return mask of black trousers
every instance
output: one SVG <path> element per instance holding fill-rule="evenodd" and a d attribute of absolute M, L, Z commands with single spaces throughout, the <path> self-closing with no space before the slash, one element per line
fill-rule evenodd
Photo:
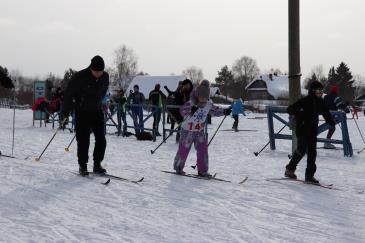
<path fill-rule="evenodd" d="M 153 122 L 153 129 L 155 129 L 158 133 L 159 128 L 159 124 L 161 119 L 161 108 L 153 108 L 153 113 L 154 111 L 153 117 L 154 121 Z"/>
<path fill-rule="evenodd" d="M 234 123 L 233 124 L 232 129 L 237 129 L 238 127 L 239 118 L 238 114 L 234 114 L 236 115 L 232 115 L 233 119 L 234 119 Z"/>
<path fill-rule="evenodd" d="M 76 133 L 78 161 L 79 165 L 87 164 L 88 160 L 88 153 L 90 142 L 90 133 L 93 132 L 95 139 L 95 145 L 94 149 L 93 156 L 94 163 L 100 163 L 104 158 L 105 151 L 106 147 L 106 141 L 104 127 L 104 115 L 101 110 L 96 112 L 75 111 L 76 125 Z"/>
<path fill-rule="evenodd" d="M 303 136 L 298 136 L 298 141 L 297 148 L 294 153 L 289 163 L 286 167 L 287 169 L 295 171 L 298 164 L 305 154 L 307 154 L 307 166 L 305 174 L 306 177 L 311 177 L 315 174 L 316 170 L 316 164 L 315 164 L 317 152 L 316 150 L 317 138 L 315 135 L 311 136 L 305 135 L 301 135 Z"/>

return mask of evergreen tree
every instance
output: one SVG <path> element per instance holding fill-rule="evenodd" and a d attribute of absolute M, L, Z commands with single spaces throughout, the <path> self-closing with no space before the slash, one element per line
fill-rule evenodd
<path fill-rule="evenodd" d="M 226 65 L 222 67 L 220 71 L 218 71 L 218 75 L 215 79 L 216 82 L 221 91 L 224 95 L 228 95 L 230 86 L 233 82 L 234 80 L 234 76 L 231 70 L 230 71 L 227 65 Z"/>
<path fill-rule="evenodd" d="M 329 72 L 328 80 L 327 85 L 324 92 L 328 93 L 332 86 L 336 85 L 339 89 L 339 96 L 345 101 L 350 102 L 352 101 L 354 97 L 355 87 L 353 87 L 354 80 L 352 80 L 353 76 L 350 70 L 344 62 L 341 62 L 337 68 L 332 67 Z"/>

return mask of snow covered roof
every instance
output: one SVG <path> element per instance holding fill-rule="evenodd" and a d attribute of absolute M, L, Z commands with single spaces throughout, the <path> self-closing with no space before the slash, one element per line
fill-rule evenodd
<path fill-rule="evenodd" d="M 355 97 L 355 101 L 364 101 L 365 99 L 365 93 L 360 95 L 356 98 Z"/>
<path fill-rule="evenodd" d="M 289 82 L 288 75 L 279 75 L 268 74 L 264 75 L 261 75 L 255 80 L 249 83 L 246 87 L 247 90 L 264 90 L 266 89 L 261 87 L 259 88 L 250 88 L 256 81 L 261 80 L 265 82 L 267 87 L 267 92 L 271 95 L 276 99 L 281 98 L 288 98 L 289 96 Z M 306 89 L 301 89 L 301 93 L 304 94 L 306 93 Z"/>
<path fill-rule="evenodd" d="M 167 92 L 164 88 L 165 84 L 171 91 L 175 91 L 178 86 L 179 81 L 183 81 L 185 78 L 185 76 L 177 75 L 173 75 L 171 76 L 138 76 L 134 77 L 129 86 L 127 90 L 127 94 L 129 94 L 129 90 L 133 90 L 133 85 L 138 85 L 139 87 L 139 91 L 143 93 L 146 96 L 148 96 L 150 92 L 154 89 L 155 86 L 158 82 L 160 84 L 161 90 L 167 96 Z"/>

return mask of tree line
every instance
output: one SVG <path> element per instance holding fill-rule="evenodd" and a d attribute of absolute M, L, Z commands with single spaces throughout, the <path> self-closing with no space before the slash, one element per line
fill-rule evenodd
<path fill-rule="evenodd" d="M 255 59 L 247 56 L 242 56 L 234 61 L 231 68 L 225 64 L 218 72 L 213 85 L 218 86 L 224 95 L 234 98 L 240 97 L 245 99 L 246 95 L 246 86 L 260 75 L 260 70 Z M 324 73 L 322 65 L 313 67 L 308 77 L 304 79 L 303 84 L 305 88 L 311 82 L 315 80 L 322 82 L 325 87 L 325 91 L 329 90 L 332 84 L 339 86 L 340 96 L 346 101 L 351 102 L 355 96 L 365 92 L 365 79 L 359 75 L 353 76 L 348 66 L 342 61 L 337 68 L 331 67 L 327 76 Z M 138 75 L 149 75 L 148 73 L 138 69 L 138 58 L 134 50 L 123 44 L 114 51 L 114 59 L 112 64 L 105 69 L 109 73 L 111 86 L 117 89 L 121 88 L 126 89 L 134 77 Z M 0 66 L 0 73 L 4 76 L 9 77 L 14 81 L 16 104 L 33 104 L 33 79 L 22 76 L 19 71 L 12 71 L 10 74 L 5 67 Z M 70 68 L 64 71 L 64 76 L 60 78 L 51 73 L 45 77 L 47 98 L 51 98 L 52 91 L 58 87 L 64 90 L 69 81 L 76 72 L 76 70 Z M 189 66 L 180 73 L 195 83 L 204 79 L 203 69 L 195 66 Z M 0 88 L 0 99 L 5 100 L 9 100 L 13 98 L 14 94 L 12 90 Z M 279 69 L 271 68 L 267 73 L 286 74 Z"/>

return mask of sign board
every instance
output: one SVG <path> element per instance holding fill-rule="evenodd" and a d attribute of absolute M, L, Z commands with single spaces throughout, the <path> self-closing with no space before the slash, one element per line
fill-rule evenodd
<path fill-rule="evenodd" d="M 33 100 L 33 104 L 39 98 L 47 97 L 46 96 L 46 83 L 43 81 L 35 81 L 34 84 L 34 89 Z M 33 120 L 45 120 L 46 116 L 45 112 L 38 111 L 34 111 L 33 114 Z"/>

